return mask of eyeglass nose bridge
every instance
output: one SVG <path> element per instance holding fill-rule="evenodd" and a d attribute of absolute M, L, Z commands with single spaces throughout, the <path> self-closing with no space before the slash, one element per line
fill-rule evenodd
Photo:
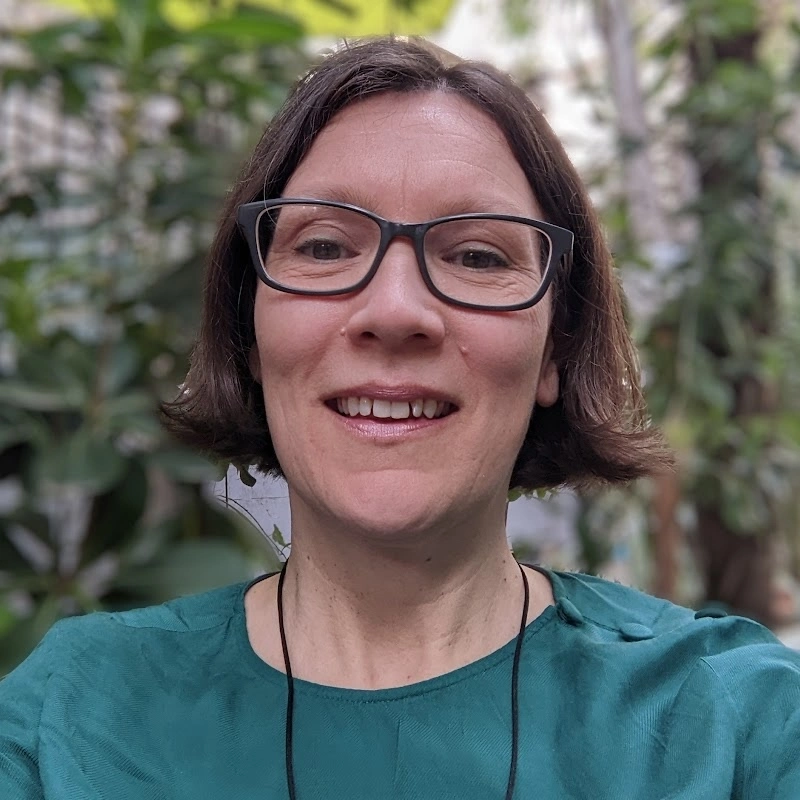
<path fill-rule="evenodd" d="M 380 227 L 381 237 L 373 263 L 363 283 L 361 289 L 370 283 L 381 265 L 392 242 L 398 238 L 405 238 L 410 240 L 413 246 L 417 261 L 417 265 L 424 282 L 429 291 L 437 298 L 446 302 L 452 302 L 441 293 L 434 285 L 428 272 L 424 251 L 424 237 L 431 224 L 426 222 L 416 223 L 393 222 L 388 220 L 376 219 Z"/>

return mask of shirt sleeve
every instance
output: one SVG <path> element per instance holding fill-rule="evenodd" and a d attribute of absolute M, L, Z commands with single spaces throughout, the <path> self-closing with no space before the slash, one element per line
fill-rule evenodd
<path fill-rule="evenodd" d="M 0 797 L 4 800 L 43 800 L 44 794 L 39 775 L 38 753 L 39 747 L 39 727 L 48 683 L 53 670 L 53 659 L 58 632 L 53 629 L 22 664 L 0 681 Z"/>
<path fill-rule="evenodd" d="M 739 649 L 735 659 L 727 653 L 702 659 L 726 695 L 736 721 L 739 757 L 738 780 L 741 800 L 797 800 L 800 796 L 800 654 L 776 642 L 752 645 Z"/>

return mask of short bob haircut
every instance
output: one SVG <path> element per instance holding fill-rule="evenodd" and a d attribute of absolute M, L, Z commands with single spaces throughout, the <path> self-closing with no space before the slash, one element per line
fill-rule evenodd
<path fill-rule="evenodd" d="M 299 81 L 263 135 L 228 199 L 213 243 L 205 279 L 201 326 L 186 380 L 179 398 L 163 407 L 167 425 L 180 440 L 213 457 L 283 476 L 267 425 L 262 390 L 251 374 L 248 357 L 255 343 L 253 315 L 257 278 L 246 244 L 236 225 L 236 209 L 240 204 L 278 196 L 322 129 L 344 108 L 379 93 L 442 92 L 459 96 L 488 115 L 498 126 L 527 177 L 546 220 L 574 231 L 574 252 L 561 261 L 552 289 L 552 353 L 560 375 L 560 397 L 554 406 L 532 408 L 531 422 L 513 471 L 509 488 L 528 490 L 565 485 L 578 486 L 601 482 L 625 482 L 663 469 L 671 460 L 658 431 L 647 424 L 636 355 L 625 324 L 621 293 L 598 217 L 563 147 L 536 106 L 510 78 L 487 64 L 460 60 L 422 40 L 382 37 L 348 44 L 326 58 Z"/>

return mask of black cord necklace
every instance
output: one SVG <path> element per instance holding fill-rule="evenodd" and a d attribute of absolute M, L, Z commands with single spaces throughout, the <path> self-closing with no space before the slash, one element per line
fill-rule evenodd
<path fill-rule="evenodd" d="M 518 684 L 520 659 L 526 626 L 529 606 L 529 585 L 523 567 L 519 564 L 524 590 L 523 606 L 519 630 L 516 639 L 512 668 L 511 693 L 511 758 L 505 800 L 512 800 L 516 778 L 518 751 Z M 279 579 L 277 595 L 278 617 L 280 635 L 287 681 L 287 698 L 285 732 L 285 758 L 287 785 L 290 800 L 296 800 L 296 794 L 293 765 L 293 724 L 294 684 L 284 625 L 283 604 L 283 590 L 287 561 L 283 566 Z"/>

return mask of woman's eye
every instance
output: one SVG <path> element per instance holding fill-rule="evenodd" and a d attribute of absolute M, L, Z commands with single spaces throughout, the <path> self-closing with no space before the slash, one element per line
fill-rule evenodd
<path fill-rule="evenodd" d="M 339 259 L 346 255 L 341 245 L 335 242 L 327 240 L 312 240 L 304 243 L 296 249 L 298 252 L 315 260 L 327 261 Z"/>
<path fill-rule="evenodd" d="M 489 250 L 483 250 L 475 248 L 470 248 L 462 252 L 458 260 L 462 266 L 472 269 L 480 270 L 505 267 L 509 266 L 508 261 L 496 252 Z"/>

